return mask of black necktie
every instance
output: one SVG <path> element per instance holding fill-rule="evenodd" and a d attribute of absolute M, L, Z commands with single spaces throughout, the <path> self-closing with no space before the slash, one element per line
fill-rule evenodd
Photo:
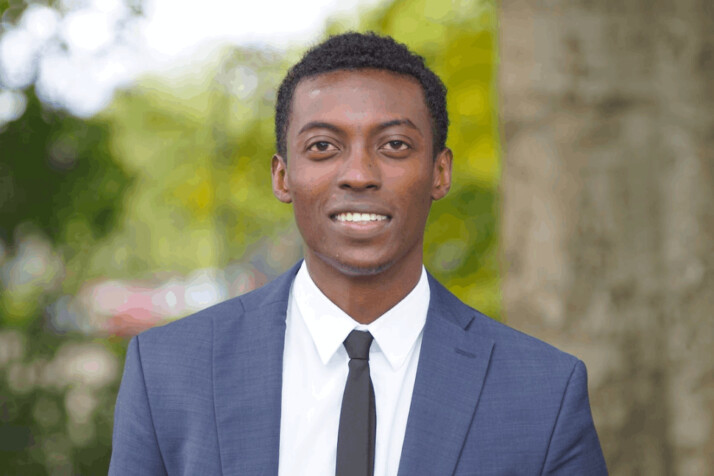
<path fill-rule="evenodd" d="M 348 375 L 342 402 L 337 445 L 336 476 L 372 476 L 374 471 L 376 420 L 375 398 L 369 368 L 369 349 L 373 338 L 369 332 L 353 330 L 344 342 L 344 346 L 350 358 Z"/>

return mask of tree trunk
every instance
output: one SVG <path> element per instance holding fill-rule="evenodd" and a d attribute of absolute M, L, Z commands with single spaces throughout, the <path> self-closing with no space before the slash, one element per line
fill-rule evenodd
<path fill-rule="evenodd" d="M 714 153 L 714 3 L 710 0 L 554 0 L 538 2 L 501 0 L 500 76 L 502 133 L 504 149 L 502 188 L 502 238 L 504 315 L 508 323 L 582 358 L 588 367 L 592 410 L 611 475 L 714 475 Z"/>

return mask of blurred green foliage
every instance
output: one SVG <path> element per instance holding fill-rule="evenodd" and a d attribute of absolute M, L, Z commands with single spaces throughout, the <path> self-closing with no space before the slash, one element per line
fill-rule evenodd
<path fill-rule="evenodd" d="M 85 121 L 42 107 L 30 88 L 27 109 L 22 117 L 6 125 L 0 136 L 0 242 L 3 248 L 0 258 L 2 287 L 0 295 L 0 475 L 64 474 L 100 474 L 105 471 L 111 438 L 112 412 L 124 343 L 116 340 L 97 343 L 83 334 L 65 335 L 54 329 L 49 320 L 48 310 L 63 295 L 72 295 L 84 283 L 87 258 L 113 228 L 124 203 L 122 194 L 131 187 L 131 178 L 109 149 L 110 124 L 100 120 Z"/>
<path fill-rule="evenodd" d="M 146 79 L 117 95 L 111 107 L 91 120 L 80 120 L 42 105 L 28 89 L 28 105 L 24 116 L 0 129 L 0 442 L 0 475 L 53 474 L 105 474 L 110 452 L 112 412 L 126 340 L 103 336 L 89 326 L 67 331 L 62 316 L 73 310 L 73 297 L 88 281 L 114 279 L 159 279 L 203 268 L 222 268 L 239 262 L 270 276 L 280 273 L 302 255 L 290 208 L 271 196 L 269 160 L 274 152 L 273 115 L 275 91 L 286 70 L 303 52 L 304 45 L 287 53 L 253 49 L 227 48 L 188 69 Z M 461 299 L 495 318 L 500 314 L 497 252 L 497 189 L 499 170 L 494 82 L 496 7 L 493 1 L 396 0 L 349 18 L 333 18 L 326 26 L 326 35 L 356 28 L 391 35 L 422 55 L 447 86 L 451 125 L 447 143 L 454 152 L 454 184 L 448 197 L 434 204 L 427 228 L 425 256 L 426 267 Z M 0 0 L 0 11 L 9 4 Z"/>

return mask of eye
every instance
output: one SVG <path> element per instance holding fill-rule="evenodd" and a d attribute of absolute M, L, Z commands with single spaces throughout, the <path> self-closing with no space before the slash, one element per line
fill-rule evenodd
<path fill-rule="evenodd" d="M 325 152 L 338 149 L 334 145 L 329 142 L 325 141 L 318 141 L 313 143 L 309 146 L 307 150 L 310 151 Z"/>
<path fill-rule="evenodd" d="M 390 140 L 382 147 L 384 148 L 391 151 L 404 151 L 410 148 L 410 146 L 405 142 L 401 140 Z"/>

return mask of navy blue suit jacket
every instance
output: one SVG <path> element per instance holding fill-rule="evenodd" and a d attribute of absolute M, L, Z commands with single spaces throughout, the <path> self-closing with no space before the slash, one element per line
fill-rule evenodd
<path fill-rule="evenodd" d="M 429 275 L 431 296 L 398 474 L 402 476 L 427 475 L 603 475 L 607 472 L 589 407 L 585 367 L 581 361 L 542 342 L 499 323 L 466 306 Z M 289 290 L 298 266 L 266 286 L 170 324 L 145 332 L 131 340 L 116 406 L 110 475 L 277 475 L 278 467 L 284 335 Z"/>

